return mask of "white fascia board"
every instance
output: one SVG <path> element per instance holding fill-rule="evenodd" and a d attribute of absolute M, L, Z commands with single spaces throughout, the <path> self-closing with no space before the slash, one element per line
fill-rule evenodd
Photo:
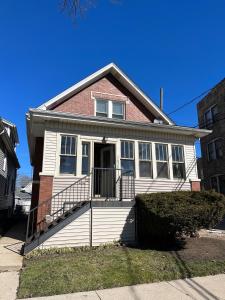
<path fill-rule="evenodd" d="M 149 131 L 164 132 L 181 135 L 192 136 L 197 139 L 205 136 L 211 133 L 211 130 L 191 128 L 192 127 L 186 127 L 174 125 L 170 125 L 150 123 L 133 122 L 129 121 L 108 119 L 105 118 L 89 117 L 82 115 L 74 115 L 66 113 L 55 112 L 51 111 L 47 111 L 32 109 L 30 112 L 34 123 L 36 118 L 40 121 L 49 120 L 55 120 L 63 122 L 64 121 L 70 121 L 71 123 L 88 124 L 94 124 L 98 126 L 116 127 L 125 128 L 130 128 L 138 130 L 145 130 Z"/>
<path fill-rule="evenodd" d="M 50 105 L 59 103 L 71 95 L 71 96 L 75 93 L 89 85 L 93 82 L 104 76 L 109 73 L 110 73 L 123 85 L 152 113 L 155 114 L 169 124 L 172 125 L 175 123 L 164 113 L 162 111 L 143 91 L 138 88 L 136 84 L 125 75 L 114 63 L 111 63 L 89 76 L 79 82 L 50 100 L 41 105 L 37 109 L 47 110 Z"/>

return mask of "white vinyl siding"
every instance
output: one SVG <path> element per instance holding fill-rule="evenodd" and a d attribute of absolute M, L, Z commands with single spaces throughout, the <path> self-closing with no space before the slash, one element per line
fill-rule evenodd
<path fill-rule="evenodd" d="M 101 208 L 93 207 L 93 232 L 92 236 L 93 246 L 98 246 L 98 245 L 120 240 L 124 242 L 130 243 L 134 242 L 135 238 L 135 217 L 134 208 L 119 207 L 115 208 Z"/>
<path fill-rule="evenodd" d="M 92 216 L 92 245 L 97 246 L 101 244 L 112 243 L 115 241 L 120 241 L 130 243 L 134 243 L 135 239 L 135 215 L 133 207 L 93 207 Z M 74 247 L 89 246 L 91 237 L 90 235 L 91 221 L 91 211 L 90 209 L 84 213 L 76 219 L 55 234 L 38 247 L 41 249 L 50 248 L 57 247 L 55 248 L 66 247 Z"/>

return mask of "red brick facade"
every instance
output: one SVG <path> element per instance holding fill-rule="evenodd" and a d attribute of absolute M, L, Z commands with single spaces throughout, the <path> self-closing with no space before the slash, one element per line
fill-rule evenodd
<path fill-rule="evenodd" d="M 192 181 L 190 182 L 191 186 L 191 191 L 201 191 L 201 188 L 200 181 Z"/>
<path fill-rule="evenodd" d="M 43 220 L 43 217 L 50 213 L 51 209 L 51 201 L 47 201 L 45 200 L 51 199 L 52 195 L 53 181 L 53 176 L 50 176 L 40 175 L 40 180 L 39 199 L 39 205 L 42 204 L 38 210 L 37 223 L 38 225 L 40 221 Z"/>
<path fill-rule="evenodd" d="M 94 116 L 94 102 L 93 97 L 103 98 L 105 99 L 124 102 L 125 104 L 125 119 L 131 121 L 149 122 L 153 122 L 155 118 L 138 100 L 134 98 L 132 94 L 127 90 L 117 81 L 113 77 L 109 75 L 105 77 L 92 84 L 78 93 L 57 106 L 50 108 L 51 109 L 60 112 L 65 112 L 90 116 Z"/>

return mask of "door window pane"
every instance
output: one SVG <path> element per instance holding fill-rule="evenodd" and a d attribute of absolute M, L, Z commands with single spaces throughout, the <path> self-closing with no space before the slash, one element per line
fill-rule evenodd
<path fill-rule="evenodd" d="M 82 142 L 82 175 L 87 175 L 89 172 L 89 152 L 90 144 L 86 142 Z"/>
<path fill-rule="evenodd" d="M 96 116 L 98 116 L 107 117 L 108 115 L 108 101 L 102 100 L 96 100 Z"/>

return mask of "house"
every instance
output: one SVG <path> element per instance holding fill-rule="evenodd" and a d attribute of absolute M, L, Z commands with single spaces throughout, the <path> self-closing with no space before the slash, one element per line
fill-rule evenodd
<path fill-rule="evenodd" d="M 199 124 L 200 129 L 201 128 L 213 130 L 210 134 L 201 138 L 201 150 L 202 152 L 201 165 L 203 181 L 203 185 L 206 190 L 214 189 L 216 191 L 225 194 L 225 101 L 224 103 L 225 95 L 225 78 L 213 88 L 197 105 Z"/>
<path fill-rule="evenodd" d="M 17 170 L 20 166 L 16 155 L 15 148 L 19 141 L 16 126 L 10 122 L 0 118 L 0 210 L 1 216 L 11 216 L 13 212 L 14 208 L 15 185 L 17 173 Z"/>
<path fill-rule="evenodd" d="M 30 210 L 31 202 L 32 187 L 32 183 L 31 181 L 26 184 L 26 185 L 22 187 L 18 187 L 16 190 L 15 197 L 15 211 L 18 213 L 28 214 Z"/>
<path fill-rule="evenodd" d="M 31 163 L 34 169 L 33 180 L 32 200 L 28 223 L 27 241 L 24 249 L 25 254 L 36 247 L 42 248 L 72 246 L 98 245 L 120 239 L 124 242 L 131 243 L 135 241 L 136 228 L 135 217 L 135 194 L 142 193 L 183 190 L 199 191 L 200 187 L 197 171 L 195 149 L 195 140 L 208 134 L 210 131 L 178 126 L 114 64 L 110 64 L 101 69 L 35 109 L 30 109 L 27 115 L 27 129 Z"/>

